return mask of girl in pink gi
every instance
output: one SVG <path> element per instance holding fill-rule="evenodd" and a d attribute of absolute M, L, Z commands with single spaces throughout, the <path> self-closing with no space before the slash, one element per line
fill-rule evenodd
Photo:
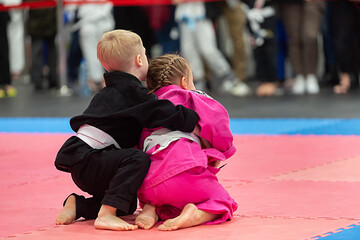
<path fill-rule="evenodd" d="M 150 63 L 146 82 L 149 90 L 157 95 L 159 99 L 167 99 L 176 104 L 180 104 L 197 112 L 200 117 L 198 124 L 200 129 L 196 131 L 198 135 L 169 130 L 164 128 L 152 129 L 144 129 L 140 141 L 140 145 L 146 153 L 150 155 L 151 165 L 147 175 L 141 187 L 138 191 L 138 197 L 143 210 L 134 222 L 141 228 L 149 229 L 156 224 L 159 218 L 164 221 L 157 229 L 162 230 L 174 230 L 202 224 L 217 224 L 233 218 L 233 213 L 237 208 L 237 204 L 219 182 L 215 174 L 220 170 L 221 162 L 232 156 L 236 151 L 233 145 L 233 137 L 229 127 L 229 117 L 227 111 L 221 104 L 202 92 L 195 90 L 192 73 L 189 64 L 183 57 L 172 54 L 168 54 L 155 59 Z"/>

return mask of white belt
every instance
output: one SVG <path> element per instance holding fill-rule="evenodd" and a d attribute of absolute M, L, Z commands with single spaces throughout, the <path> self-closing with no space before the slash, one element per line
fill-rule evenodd
<path fill-rule="evenodd" d="M 159 145 L 159 148 L 151 154 L 155 154 L 163 150 L 168 147 L 171 143 L 178 140 L 182 138 L 186 138 L 201 145 L 199 137 L 192 133 L 188 133 L 179 131 L 172 131 L 168 129 L 164 128 L 162 128 L 155 131 L 149 136 L 144 140 L 144 144 L 143 151 L 146 152 L 155 146 Z"/>
<path fill-rule="evenodd" d="M 86 124 L 81 126 L 77 132 L 76 136 L 82 140 L 86 143 L 91 147 L 95 149 L 102 149 L 111 145 L 115 145 L 116 148 L 121 149 L 119 145 L 110 135 L 103 131 L 93 126 Z"/>

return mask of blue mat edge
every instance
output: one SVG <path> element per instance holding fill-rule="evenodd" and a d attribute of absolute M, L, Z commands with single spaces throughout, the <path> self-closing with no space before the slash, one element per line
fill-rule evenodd
<path fill-rule="evenodd" d="M 337 229 L 335 233 L 334 232 L 330 232 L 324 234 L 327 236 L 318 236 L 311 238 L 317 240 L 323 239 L 326 240 L 359 240 L 360 238 L 360 222 L 358 222 L 358 223 L 350 225 L 345 228 L 343 228 Z"/>
<path fill-rule="evenodd" d="M 360 135 L 360 118 L 348 119 L 325 119 L 314 118 L 310 119 L 304 118 L 265 118 L 261 119 L 257 118 L 232 118 L 230 121 L 230 127 L 233 134 L 248 135 L 283 135 L 281 134 L 292 135 L 298 134 L 303 135 Z M 9 117 L 7 118 L 0 118 L 0 133 L 73 133 L 69 123 L 70 118 L 20 118 Z"/>

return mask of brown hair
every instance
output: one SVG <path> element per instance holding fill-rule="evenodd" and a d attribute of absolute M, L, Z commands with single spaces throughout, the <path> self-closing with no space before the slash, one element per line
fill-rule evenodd
<path fill-rule="evenodd" d="M 97 45 L 97 57 L 100 62 L 105 69 L 110 72 L 113 71 L 125 71 L 131 66 L 132 60 L 137 56 L 135 55 L 140 54 L 143 46 L 142 41 L 139 35 L 130 31 L 124 30 L 113 30 L 103 34 Z"/>
<path fill-rule="evenodd" d="M 175 85 L 179 84 L 180 79 L 184 76 L 188 78 L 190 74 L 191 69 L 189 64 L 187 60 L 179 55 L 175 54 L 166 54 L 155 59 L 150 62 L 146 81 L 147 87 L 151 93 L 152 93 L 162 87 L 175 84 Z"/>

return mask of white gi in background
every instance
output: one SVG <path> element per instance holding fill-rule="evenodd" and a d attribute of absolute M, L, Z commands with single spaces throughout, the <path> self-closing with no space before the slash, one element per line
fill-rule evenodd
<path fill-rule="evenodd" d="M 24 28 L 23 9 L 13 9 L 9 11 L 10 21 L 8 24 L 8 38 L 9 50 L 10 72 L 14 79 L 19 78 L 25 66 L 25 51 L 24 32 Z M 10 7 L 20 5 L 22 2 L 22 0 L 3 0 L 3 4 Z"/>
<path fill-rule="evenodd" d="M 197 89 L 204 90 L 205 86 L 205 71 L 202 59 L 203 59 L 216 78 L 220 80 L 221 87 L 219 88 L 224 92 L 230 92 L 236 79 L 236 78 L 229 64 L 223 55 L 217 47 L 215 31 L 214 30 L 211 20 L 206 17 L 205 2 L 184 2 L 176 5 L 175 15 L 175 19 L 178 23 L 180 28 L 180 46 L 182 55 L 189 61 L 193 72 L 195 85 Z M 218 83 L 213 88 L 218 90 Z"/>
<path fill-rule="evenodd" d="M 113 7 L 113 3 L 107 2 L 103 4 L 86 4 L 78 6 L 78 13 L 79 21 L 73 26 L 72 30 L 80 30 L 80 44 L 84 58 L 86 59 L 88 68 L 88 78 L 89 84 L 91 88 L 99 86 L 99 89 L 91 89 L 94 91 L 101 89 L 101 84 L 103 80 L 103 76 L 104 70 L 97 58 L 97 49 L 96 51 L 97 44 L 104 32 L 106 32 L 114 29 L 115 24 L 112 11 Z M 99 1 L 97 0 L 88 0 L 91 1 Z"/>

